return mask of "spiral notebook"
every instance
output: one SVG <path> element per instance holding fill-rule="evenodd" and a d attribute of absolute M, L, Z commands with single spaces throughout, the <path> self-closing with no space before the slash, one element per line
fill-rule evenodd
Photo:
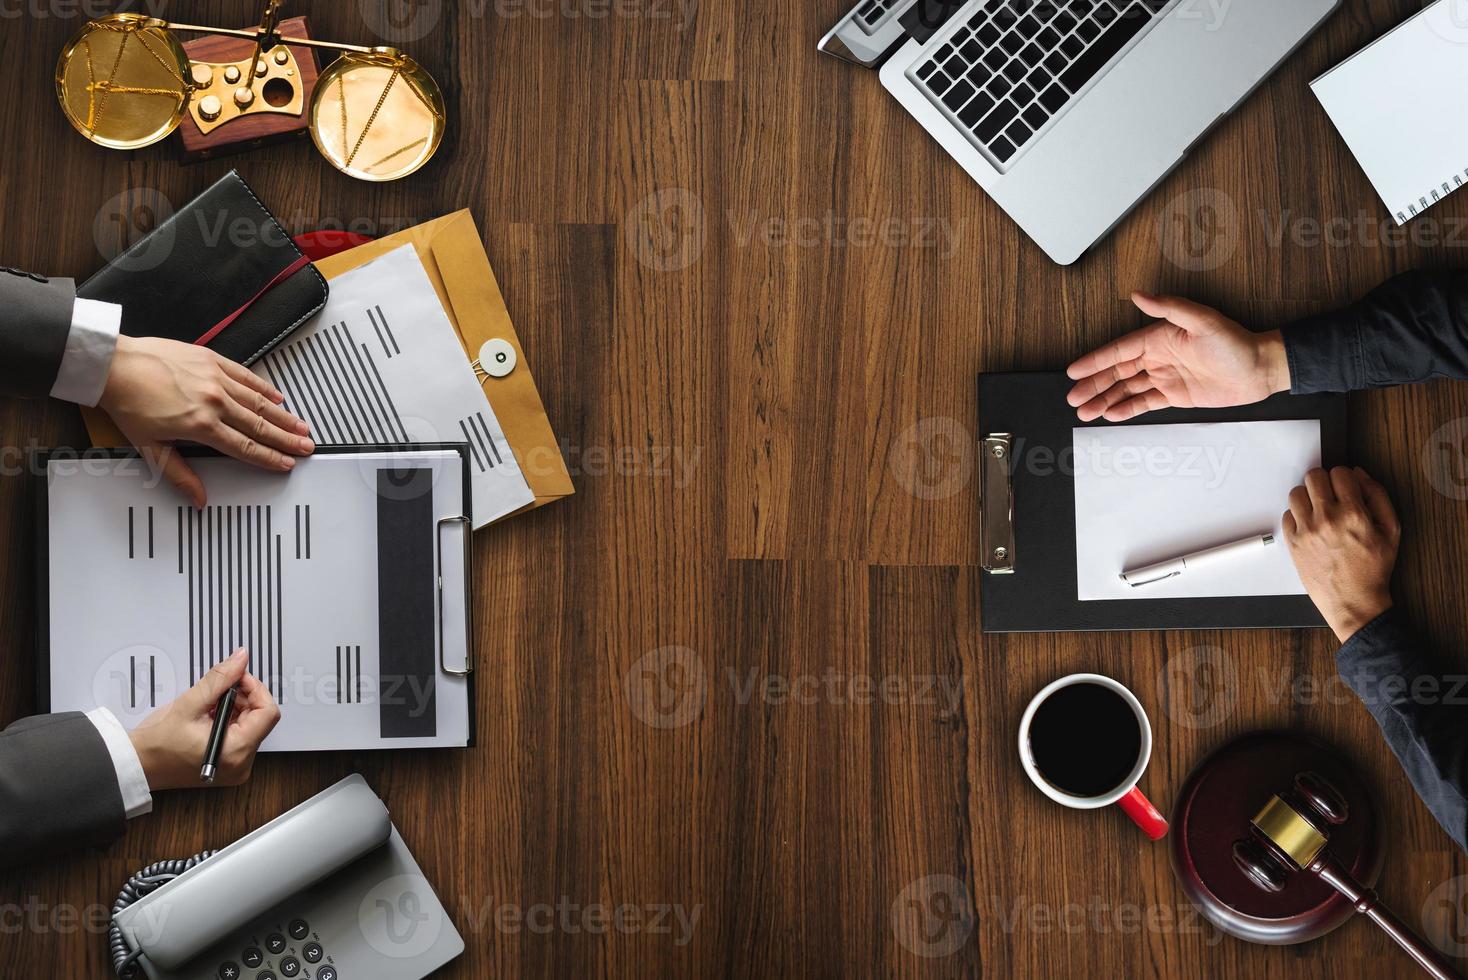
<path fill-rule="evenodd" d="M 1310 84 L 1314 92 L 1395 219 L 1400 226 L 1468 183 L 1468 128 L 1458 124 L 1464 106 L 1468 104 L 1468 5 L 1461 0 L 1439 0 Z"/>

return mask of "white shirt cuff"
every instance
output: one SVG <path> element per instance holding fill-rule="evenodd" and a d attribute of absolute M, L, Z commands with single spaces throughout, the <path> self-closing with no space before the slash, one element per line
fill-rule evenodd
<path fill-rule="evenodd" d="M 121 305 L 77 298 L 74 303 L 72 319 L 65 349 L 57 376 L 50 393 L 52 397 L 88 406 L 95 406 L 103 393 L 115 351 L 120 328 Z"/>
<path fill-rule="evenodd" d="M 152 800 L 146 776 L 136 752 L 126 731 L 109 709 L 97 708 L 86 713 L 86 717 L 94 724 L 106 745 L 115 767 L 126 818 L 130 819 L 151 812 Z"/>

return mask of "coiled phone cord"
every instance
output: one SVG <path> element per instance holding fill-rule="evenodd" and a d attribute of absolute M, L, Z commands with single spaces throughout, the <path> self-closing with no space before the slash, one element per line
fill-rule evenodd
<path fill-rule="evenodd" d="M 130 951 L 115 918 L 124 909 L 218 852 L 213 850 L 205 850 L 189 858 L 160 861 L 148 866 L 135 874 L 127 881 L 112 907 L 112 920 L 109 925 L 108 938 L 114 971 L 121 980 L 133 980 L 140 975 L 135 962 L 142 951 Z"/>

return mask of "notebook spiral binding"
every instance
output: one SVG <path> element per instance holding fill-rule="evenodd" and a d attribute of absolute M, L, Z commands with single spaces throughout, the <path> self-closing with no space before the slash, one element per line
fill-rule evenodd
<path fill-rule="evenodd" d="M 1428 191 L 1428 196 L 1420 197 L 1416 204 L 1409 204 L 1406 211 L 1397 210 L 1396 215 L 1399 225 L 1404 224 L 1411 218 L 1415 217 L 1453 192 L 1463 187 L 1468 176 L 1468 167 L 1462 173 L 1453 175 L 1451 185 L 1445 180 L 1441 185 L 1441 192 L 1435 188 Z"/>

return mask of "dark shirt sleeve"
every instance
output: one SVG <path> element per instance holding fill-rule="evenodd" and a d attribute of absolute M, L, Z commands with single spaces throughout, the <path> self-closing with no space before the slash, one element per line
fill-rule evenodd
<path fill-rule="evenodd" d="M 1468 270 L 1413 271 L 1387 281 L 1354 305 L 1341 310 L 1309 318 L 1282 328 L 1294 394 L 1301 394 L 1384 387 L 1439 378 L 1468 379 Z"/>
<path fill-rule="evenodd" d="M 1422 645 L 1393 610 L 1389 610 L 1350 637 L 1337 654 L 1338 671 L 1370 711 L 1419 796 L 1458 846 L 1468 850 L 1468 686 L 1465 675 L 1445 676 L 1435 669 Z"/>

